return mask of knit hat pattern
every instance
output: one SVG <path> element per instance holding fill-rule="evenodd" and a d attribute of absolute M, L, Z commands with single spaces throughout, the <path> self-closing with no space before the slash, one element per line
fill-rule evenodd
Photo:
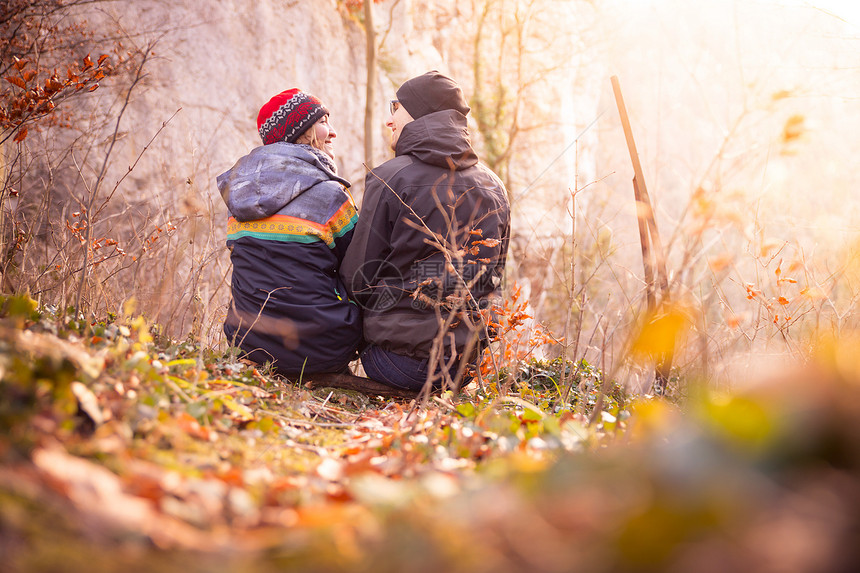
<path fill-rule="evenodd" d="M 330 114 L 328 110 L 319 99 L 296 88 L 284 91 L 270 99 L 260 110 L 257 120 L 258 131 L 264 145 L 284 141 L 292 144 L 318 120 L 324 116 Z"/>
<path fill-rule="evenodd" d="M 452 79 L 434 70 L 405 81 L 396 92 L 397 99 L 414 120 L 434 112 L 451 109 L 458 111 L 465 116 L 469 113 L 470 109 L 459 85 Z"/>

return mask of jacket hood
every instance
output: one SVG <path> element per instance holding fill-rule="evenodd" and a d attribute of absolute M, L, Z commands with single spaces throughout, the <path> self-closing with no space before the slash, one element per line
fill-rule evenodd
<path fill-rule="evenodd" d="M 275 214 L 297 197 L 312 187 L 322 182 L 332 180 L 349 188 L 350 183 L 337 175 L 335 163 L 322 152 L 308 145 L 279 142 L 254 148 L 249 154 L 239 159 L 233 167 L 216 178 L 218 189 L 231 215 L 241 222 L 265 218 Z"/>
<path fill-rule="evenodd" d="M 412 155 L 424 163 L 449 169 L 462 170 L 470 167 L 478 163 L 478 158 L 471 145 L 466 116 L 455 110 L 442 110 L 418 118 L 405 125 L 397 141 L 395 155 Z"/>

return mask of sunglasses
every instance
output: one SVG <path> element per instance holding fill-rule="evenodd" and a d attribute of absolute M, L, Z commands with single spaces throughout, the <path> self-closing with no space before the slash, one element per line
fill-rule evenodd
<path fill-rule="evenodd" d="M 389 106 L 390 114 L 392 115 L 399 109 L 400 105 L 400 104 L 399 100 L 391 100 Z"/>

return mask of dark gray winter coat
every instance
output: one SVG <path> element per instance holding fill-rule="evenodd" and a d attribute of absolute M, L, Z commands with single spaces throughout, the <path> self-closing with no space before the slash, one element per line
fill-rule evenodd
<path fill-rule="evenodd" d="M 418 358 L 428 358 L 435 337 L 440 334 L 446 342 L 446 355 L 462 351 L 472 333 L 463 319 L 457 318 L 446 332 L 440 332 L 439 311 L 443 320 L 457 304 L 458 296 L 471 293 L 467 305 L 474 321 L 478 310 L 498 288 L 503 274 L 509 237 L 510 211 L 504 186 L 497 176 L 479 162 L 469 140 L 466 117 L 453 109 L 424 115 L 404 126 L 397 143 L 395 158 L 372 170 L 367 176 L 360 217 L 341 269 L 351 297 L 364 308 L 364 339 L 389 351 Z M 446 264 L 445 249 L 450 253 L 454 268 Z M 455 336 L 451 345 L 449 332 Z"/>

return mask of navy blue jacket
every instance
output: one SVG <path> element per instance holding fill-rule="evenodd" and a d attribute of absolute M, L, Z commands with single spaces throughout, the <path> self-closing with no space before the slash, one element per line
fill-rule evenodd
<path fill-rule="evenodd" d="M 338 271 L 358 217 L 350 197 L 345 190 L 349 183 L 336 175 L 335 165 L 327 155 L 309 146 L 280 142 L 256 148 L 217 178 L 218 188 L 229 210 L 227 245 L 231 249 L 232 275 L 232 302 L 223 328 L 229 343 L 242 349 L 246 357 L 258 363 L 272 362 L 279 373 L 290 377 L 304 373 L 339 371 L 354 358 L 361 339 L 361 321 L 358 307 L 349 301 Z"/>

